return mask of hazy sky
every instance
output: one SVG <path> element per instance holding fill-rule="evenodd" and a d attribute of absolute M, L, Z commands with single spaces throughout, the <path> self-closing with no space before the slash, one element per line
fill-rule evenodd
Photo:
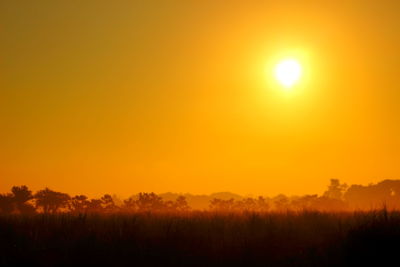
<path fill-rule="evenodd" d="M 400 179 L 400 1 L 218 1 L 214 0 L 182 1 L 93 1 L 4 1 L 0 3 L 0 192 L 7 191 L 13 185 L 25 184 L 35 190 L 45 187 L 74 194 L 85 193 L 94 196 L 104 193 L 116 193 L 124 197 L 140 191 L 207 193 L 221 191 L 270 195 L 281 194 L 321 193 L 332 177 L 350 183 L 369 183 L 388 178 Z M 304 69 L 303 82 L 288 94 L 272 82 L 267 70 L 283 55 L 297 55 Z"/>

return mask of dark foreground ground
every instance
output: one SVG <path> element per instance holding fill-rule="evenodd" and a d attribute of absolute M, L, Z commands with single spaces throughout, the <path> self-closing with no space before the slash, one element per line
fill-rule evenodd
<path fill-rule="evenodd" d="M 364 266 L 382 266 L 390 263 L 394 266 L 400 266 L 400 213 L 396 212 L 377 211 L 365 213 L 324 213 L 312 212 L 273 214 L 228 214 L 200 212 L 181 214 L 90 215 L 37 215 L 29 217 L 17 216 L 0 216 L 0 266 L 90 266 L 94 265 L 125 266 Z"/>

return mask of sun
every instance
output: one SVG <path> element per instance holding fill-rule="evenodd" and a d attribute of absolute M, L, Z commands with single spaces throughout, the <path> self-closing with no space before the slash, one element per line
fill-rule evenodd
<path fill-rule="evenodd" d="M 293 59 L 285 59 L 283 60 L 282 60 L 276 65 L 275 70 L 275 77 L 277 80 L 283 87 L 288 89 L 293 87 L 300 79 L 302 75 L 302 69 L 301 65 L 297 60 Z"/>

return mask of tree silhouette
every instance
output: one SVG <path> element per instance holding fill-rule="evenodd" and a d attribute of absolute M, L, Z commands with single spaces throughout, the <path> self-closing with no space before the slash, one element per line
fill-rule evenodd
<path fill-rule="evenodd" d="M 255 199 L 251 198 L 245 198 L 245 199 L 238 201 L 237 200 L 236 209 L 237 209 L 241 211 L 254 211 L 258 210 L 258 207 L 257 202 Z"/>
<path fill-rule="evenodd" d="M 385 180 L 375 184 L 371 184 L 367 186 L 357 185 L 352 185 L 346 192 L 344 196 L 345 200 L 349 203 L 352 208 L 360 209 L 374 209 L 381 208 L 385 205 L 389 209 L 400 209 L 400 180 Z"/>
<path fill-rule="evenodd" d="M 86 195 L 77 195 L 71 199 L 70 208 L 72 212 L 81 213 L 86 213 L 89 205 L 89 201 Z"/>
<path fill-rule="evenodd" d="M 225 200 L 216 198 L 215 198 L 210 201 L 210 209 L 216 211 L 232 211 L 234 208 L 235 203 L 234 199 Z"/>
<path fill-rule="evenodd" d="M 130 197 L 130 198 L 123 201 L 122 209 L 127 212 L 132 212 L 136 210 L 137 206 L 136 207 L 136 202 L 134 198 Z"/>
<path fill-rule="evenodd" d="M 166 206 L 162 198 L 154 193 L 139 193 L 138 198 L 136 201 L 136 205 L 139 211 L 159 211 L 163 210 Z"/>
<path fill-rule="evenodd" d="M 32 191 L 29 190 L 28 187 L 24 185 L 25 186 L 15 186 L 11 189 L 13 196 L 13 201 L 15 205 L 16 211 L 22 214 L 31 214 L 35 213 L 35 208 L 31 204 L 27 202 L 33 199 Z"/>
<path fill-rule="evenodd" d="M 261 196 L 257 198 L 252 198 L 250 197 L 239 200 L 230 199 L 226 200 L 215 198 L 210 201 L 210 209 L 216 211 L 221 211 L 240 212 L 244 212 L 248 211 L 255 212 L 264 212 L 268 211 L 270 206 L 266 199 Z"/>
<path fill-rule="evenodd" d="M 276 209 L 280 211 L 284 211 L 290 208 L 289 204 L 290 206 L 290 199 L 286 196 L 282 194 L 279 194 L 279 195 L 273 198 L 273 202 Z"/>
<path fill-rule="evenodd" d="M 13 196 L 10 194 L 0 194 L 0 213 L 5 214 L 9 214 L 13 212 L 14 208 Z"/>
<path fill-rule="evenodd" d="M 179 196 L 174 203 L 174 209 L 177 211 L 188 211 L 190 208 L 187 202 L 185 197 L 183 196 Z"/>
<path fill-rule="evenodd" d="M 111 195 L 107 194 L 105 194 L 102 198 L 101 196 L 102 205 L 106 212 L 107 211 L 115 211 L 117 208 Z"/>
<path fill-rule="evenodd" d="M 91 199 L 87 204 L 87 211 L 93 213 L 101 212 L 103 211 L 103 207 L 102 205 L 103 203 L 101 199 Z"/>
<path fill-rule="evenodd" d="M 336 199 L 342 199 L 344 193 L 348 187 L 347 184 L 340 184 L 340 183 L 339 179 L 332 179 L 330 180 L 330 184 L 328 187 L 327 191 L 324 192 L 324 196 L 329 198 Z"/>
<path fill-rule="evenodd" d="M 59 211 L 60 209 L 68 207 L 70 196 L 67 194 L 50 190 L 49 188 L 45 188 L 44 190 L 41 190 L 37 192 L 34 196 L 34 197 L 36 201 L 36 207 L 38 208 L 42 208 L 43 212 L 46 213 L 55 213 Z"/>
<path fill-rule="evenodd" d="M 269 210 L 270 206 L 268 202 L 264 197 L 260 196 L 259 196 L 257 200 L 257 205 L 259 210 L 265 212 Z"/>
<path fill-rule="evenodd" d="M 306 195 L 298 197 L 293 197 L 290 204 L 290 208 L 294 210 L 312 210 L 315 202 L 317 201 L 318 197 L 318 195 L 314 194 L 316 195 Z"/>

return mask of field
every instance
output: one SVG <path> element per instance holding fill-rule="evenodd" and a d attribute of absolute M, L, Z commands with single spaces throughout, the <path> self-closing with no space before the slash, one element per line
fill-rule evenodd
<path fill-rule="evenodd" d="M 351 266 L 359 266 L 365 264 L 380 266 L 387 261 L 397 262 L 396 257 L 400 247 L 400 212 L 379 211 L 346 213 L 324 213 L 311 211 L 279 213 L 234 213 L 200 212 L 115 214 L 95 214 L 89 215 L 58 214 L 52 215 L 37 214 L 32 216 L 10 215 L 0 217 L 0 266 L 57 266 L 98 265 L 123 266 Z"/>

